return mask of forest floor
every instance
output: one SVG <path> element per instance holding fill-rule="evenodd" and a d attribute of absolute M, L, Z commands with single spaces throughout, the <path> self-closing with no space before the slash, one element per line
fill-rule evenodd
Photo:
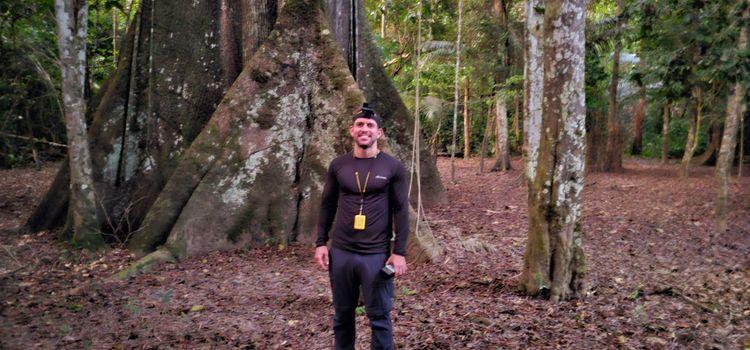
<path fill-rule="evenodd" d="M 412 265 L 409 274 L 397 280 L 393 317 L 396 346 L 405 349 L 444 349 L 547 348 L 750 349 L 750 176 L 731 181 L 732 207 L 729 230 L 719 235 L 712 234 L 715 181 L 712 167 L 697 167 L 688 179 L 676 178 L 675 165 L 661 166 L 650 160 L 627 160 L 625 173 L 586 175 L 583 224 L 591 293 L 584 299 L 554 304 L 520 294 L 515 288 L 523 259 L 526 230 L 526 196 L 518 160 L 510 173 L 478 173 L 478 160 L 457 160 L 457 184 L 449 183 L 450 161 L 442 158 L 438 162 L 448 194 L 447 203 L 426 209 L 434 233 L 447 249 L 442 261 L 428 265 Z M 105 279 L 134 260 L 123 248 L 114 248 L 98 253 L 83 252 L 56 241 L 53 232 L 20 235 L 12 233 L 34 207 L 55 174 L 55 163 L 38 170 L 31 168 L 0 171 L 0 348 L 5 349 L 133 349 L 180 348 L 323 349 L 332 347 L 332 309 L 327 274 L 314 266 L 310 246 L 269 247 L 211 254 L 161 266 L 156 271 L 122 282 Z M 369 348 L 369 331 L 365 315 L 358 315 L 358 349 Z"/>

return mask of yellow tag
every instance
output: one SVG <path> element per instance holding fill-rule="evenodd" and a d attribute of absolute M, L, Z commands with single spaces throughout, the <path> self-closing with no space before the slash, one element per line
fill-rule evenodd
<path fill-rule="evenodd" d="M 361 214 L 359 214 L 354 216 L 354 229 L 357 230 L 364 230 L 365 228 L 366 216 Z"/>

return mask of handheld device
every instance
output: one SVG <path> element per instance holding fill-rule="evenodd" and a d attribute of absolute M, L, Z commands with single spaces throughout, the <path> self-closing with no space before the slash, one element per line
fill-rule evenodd
<path fill-rule="evenodd" d="M 393 266 L 394 265 L 387 264 L 389 265 L 385 265 L 381 270 L 381 271 L 386 277 L 390 278 L 394 276 L 395 274 L 395 270 Z"/>

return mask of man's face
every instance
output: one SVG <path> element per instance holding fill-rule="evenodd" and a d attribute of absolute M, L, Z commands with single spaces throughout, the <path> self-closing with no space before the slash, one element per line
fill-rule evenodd
<path fill-rule="evenodd" d="M 382 131 L 374 120 L 372 119 L 362 117 L 354 120 L 353 124 L 350 128 L 350 134 L 357 145 L 364 149 L 371 147 L 382 135 Z"/>

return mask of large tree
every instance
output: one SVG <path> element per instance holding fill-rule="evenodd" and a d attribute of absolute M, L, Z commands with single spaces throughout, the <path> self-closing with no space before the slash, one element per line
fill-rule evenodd
<path fill-rule="evenodd" d="M 724 131 L 722 139 L 716 167 L 717 191 L 717 195 L 715 203 L 716 229 L 719 233 L 727 229 L 727 214 L 729 210 L 728 201 L 728 184 L 731 171 L 735 156 L 736 137 L 739 126 L 740 117 L 745 111 L 747 107 L 745 100 L 746 91 L 742 79 L 742 74 L 739 74 L 730 95 L 727 100 L 727 104 Z M 741 28 L 737 47 L 741 50 L 747 50 L 748 46 L 747 20 L 750 18 L 750 1 L 746 0 L 741 0 L 737 3 L 744 8 L 738 27 Z M 743 145 L 740 145 L 740 153 L 743 149 Z"/>
<path fill-rule="evenodd" d="M 156 261 L 248 245 L 311 241 L 325 168 L 330 158 L 351 148 L 345 133 L 350 114 L 367 98 L 383 116 L 390 152 L 408 165 L 411 159 L 412 119 L 381 65 L 379 54 L 371 38 L 361 2 L 287 0 L 281 10 L 277 1 L 193 1 L 188 7 L 175 1 L 142 1 L 126 37 L 117 71 L 111 78 L 93 113 L 94 120 L 90 130 L 95 187 L 102 200 L 101 209 L 108 219 L 104 228 L 128 241 L 128 246 L 140 256 L 154 251 L 132 271 Z M 60 212 L 68 203 L 63 191 L 69 172 L 62 168 L 49 192 L 29 222 L 31 229 L 51 228 L 61 224 Z M 422 183 L 426 202 L 439 202 L 445 197 L 433 160 L 419 137 Z M 430 233 L 423 230 L 421 235 L 410 241 L 415 260 L 433 258 L 440 252 Z"/>
<path fill-rule="evenodd" d="M 586 265 L 583 249 L 581 222 L 581 192 L 583 188 L 585 131 L 584 54 L 584 22 L 585 0 L 547 0 L 544 7 L 544 27 L 543 61 L 544 67 L 542 108 L 540 128 L 529 133 L 540 133 L 540 142 L 529 190 L 529 231 L 520 286 L 527 293 L 532 295 L 547 294 L 553 302 L 573 297 L 582 296 L 585 292 Z"/>

